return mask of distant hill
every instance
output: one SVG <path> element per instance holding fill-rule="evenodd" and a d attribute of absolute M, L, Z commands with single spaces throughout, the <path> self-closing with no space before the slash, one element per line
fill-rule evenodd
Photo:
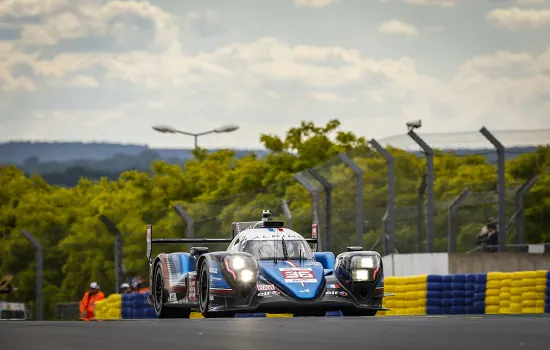
<path fill-rule="evenodd" d="M 185 160 L 192 157 L 192 149 L 157 149 L 151 148 L 146 145 L 140 145 L 109 143 L 56 142 L 16 142 L 0 143 L 0 164 L 16 164 L 21 165 L 28 159 L 32 157 L 38 158 L 41 163 L 54 162 L 64 163 L 83 160 L 90 161 L 95 161 L 103 160 L 117 156 L 137 156 L 144 152 L 156 152 L 161 159 L 178 159 Z M 251 152 L 251 150 L 242 150 L 236 149 L 237 155 L 242 156 Z M 262 156 L 268 153 L 263 150 L 252 150 Z M 212 153 L 217 149 L 211 149 Z"/>
<path fill-rule="evenodd" d="M 16 165 L 28 174 L 38 173 L 49 183 L 69 187 L 76 185 L 81 177 L 85 177 L 91 180 L 98 180 L 103 177 L 116 180 L 121 173 L 128 170 L 137 170 L 146 171 L 150 170 L 151 162 L 157 160 L 162 160 L 172 164 L 182 164 L 192 157 L 192 149 L 158 149 L 150 148 L 146 145 L 128 145 L 111 143 L 47 142 L 11 142 L 7 143 L 0 143 L 0 164 L 11 164 Z M 491 163 L 495 164 L 497 160 L 496 152 L 492 149 L 462 149 L 458 150 L 442 150 L 464 156 L 474 154 L 485 155 Z M 521 154 L 534 152 L 537 147 L 518 147 L 507 149 L 506 159 L 514 158 Z M 254 152 L 261 157 L 267 155 L 269 151 L 261 150 L 243 150 L 234 150 L 239 158 Z M 423 155 L 419 152 L 415 152 L 419 156 Z M 215 152 L 216 148 L 209 151 Z"/>

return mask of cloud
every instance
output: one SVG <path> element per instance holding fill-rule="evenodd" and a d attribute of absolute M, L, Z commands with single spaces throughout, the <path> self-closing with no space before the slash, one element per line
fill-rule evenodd
<path fill-rule="evenodd" d="M 525 5 L 538 4 L 546 2 L 546 0 L 515 0 L 516 3 L 520 5 Z"/>
<path fill-rule="evenodd" d="M 118 37 L 124 49 L 107 45 L 108 31 L 116 31 L 117 25 L 105 22 L 105 4 L 89 0 L 86 5 L 100 12 L 96 18 L 84 6 L 74 10 L 72 2 L 53 2 L 42 10 L 49 15 L 40 15 L 33 7 L 20 9 L 9 15 L 30 25 L 34 33 L 26 34 L 27 42 L 0 42 L 0 87 L 5 93 L 0 94 L 0 106 L 19 105 L 10 124 L 18 127 L 0 127 L 0 138 L 31 136 L 35 138 L 107 138 L 124 142 L 163 142 L 181 146 L 181 139 L 152 134 L 149 126 L 158 123 L 191 125 L 191 129 L 206 130 L 228 121 L 241 125 L 242 134 L 211 139 L 218 147 L 224 138 L 231 139 L 232 146 L 256 146 L 258 133 L 265 132 L 282 133 L 297 120 L 314 120 L 318 123 L 334 118 L 342 119 L 345 128 L 367 136 L 401 133 L 407 120 L 423 118 L 423 131 L 478 129 L 480 125 L 514 127 L 548 127 L 547 111 L 550 107 L 550 48 L 537 56 L 528 52 L 495 52 L 467 59 L 443 78 L 428 74 L 420 57 L 373 58 L 358 49 L 320 44 L 298 44 L 272 36 L 251 36 L 234 42 L 226 38 L 220 46 L 189 54 L 180 48 L 178 35 L 180 28 L 172 16 L 161 9 L 145 2 L 119 2 L 111 10 L 126 28 L 134 28 L 146 38 L 140 47 L 135 33 Z M 203 20 L 222 22 L 216 11 L 204 10 L 189 13 L 181 23 L 195 25 Z M 415 27 L 393 20 L 380 27 L 381 31 L 414 36 Z M 84 25 L 70 33 L 64 33 L 55 26 L 72 26 L 51 22 L 62 15 L 80 20 Z M 102 41 L 99 49 L 75 48 L 74 41 L 89 40 L 89 34 Z M 47 47 L 48 40 L 58 43 L 54 48 Z"/>
<path fill-rule="evenodd" d="M 455 5 L 456 1 L 454 0 L 402 0 L 406 3 L 413 5 L 431 6 L 452 7 Z"/>
<path fill-rule="evenodd" d="M 94 0 L 22 0 L 8 2 L 0 5 L 0 16 L 14 21 L 22 27 L 22 34 L 21 45 L 58 45 L 63 42 L 95 38 L 111 43 L 111 45 L 131 49 L 147 43 L 146 48 L 152 50 L 163 50 L 178 42 L 178 29 L 174 17 L 151 3 L 144 1 L 110 1 L 105 3 Z"/>
<path fill-rule="evenodd" d="M 97 87 L 100 85 L 99 84 L 95 78 L 87 76 L 77 75 L 79 76 L 74 77 L 69 83 L 70 86 L 79 87 Z"/>
<path fill-rule="evenodd" d="M 226 29 L 218 13 L 210 9 L 204 9 L 206 10 L 194 11 L 191 12 L 186 15 L 186 19 L 189 23 L 201 36 L 206 37 L 218 36 L 224 34 Z"/>
<path fill-rule="evenodd" d="M 487 20 L 495 25 L 495 26 L 507 29 L 518 29 L 522 28 L 535 29 L 550 27 L 550 9 L 522 9 L 515 7 L 514 8 L 504 9 L 497 9 L 490 12 L 487 16 Z"/>
<path fill-rule="evenodd" d="M 407 23 L 396 20 L 392 20 L 383 23 L 379 26 L 378 30 L 382 33 L 387 34 L 400 35 L 410 37 L 414 37 L 418 35 L 417 29 L 413 26 Z"/>
<path fill-rule="evenodd" d="M 299 7 L 316 7 L 320 8 L 321 7 L 325 7 L 338 0 L 294 0 L 295 5 Z"/>

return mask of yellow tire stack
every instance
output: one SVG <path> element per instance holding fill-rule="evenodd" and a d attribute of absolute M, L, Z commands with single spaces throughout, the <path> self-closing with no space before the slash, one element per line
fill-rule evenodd
<path fill-rule="evenodd" d="M 96 302 L 95 307 L 95 318 L 98 320 L 112 320 L 121 319 L 121 308 L 122 302 L 120 294 L 113 294 L 105 299 Z"/>
<path fill-rule="evenodd" d="M 107 319 L 108 311 L 108 302 L 107 298 L 99 301 L 98 300 L 95 304 L 95 308 L 94 315 L 96 320 L 102 320 Z"/>
<path fill-rule="evenodd" d="M 498 272 L 489 272 L 487 275 L 487 281 L 485 295 L 485 303 L 486 307 L 485 310 L 485 314 L 494 314 L 509 313 L 510 301 L 509 290 L 507 286 L 509 279 L 504 273 Z M 501 288 L 505 288 L 503 292 L 501 294 Z"/>
<path fill-rule="evenodd" d="M 419 276 L 399 277 L 393 276 L 385 277 L 384 284 L 385 293 L 390 294 L 395 294 L 395 296 L 388 297 L 384 297 L 383 302 L 383 307 L 389 308 L 391 310 L 384 312 L 380 312 L 376 315 L 384 316 L 399 315 L 422 315 L 426 314 L 427 277 L 428 275 L 423 275 Z"/>
<path fill-rule="evenodd" d="M 544 313 L 545 294 L 546 286 L 546 271 L 522 271 L 509 273 L 493 272 L 488 273 L 486 292 L 486 314 L 540 314 Z"/>

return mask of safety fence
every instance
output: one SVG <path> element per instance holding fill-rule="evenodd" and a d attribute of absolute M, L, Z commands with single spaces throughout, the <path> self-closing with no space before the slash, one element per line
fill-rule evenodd
<path fill-rule="evenodd" d="M 394 295 L 383 298 L 383 306 L 391 310 L 378 312 L 377 316 L 434 315 L 470 315 L 513 314 L 550 314 L 550 271 L 540 270 L 504 273 L 494 272 L 478 274 L 427 275 L 400 277 L 394 276 L 384 278 L 385 293 Z M 148 293 L 114 294 L 96 303 L 96 319 L 101 320 L 134 319 L 147 319 L 156 318 L 154 310 L 147 302 Z M 290 314 L 240 313 L 235 317 L 293 317 Z M 328 312 L 325 316 L 341 316 L 341 312 Z M 190 318 L 203 318 L 200 313 L 192 312 Z"/>

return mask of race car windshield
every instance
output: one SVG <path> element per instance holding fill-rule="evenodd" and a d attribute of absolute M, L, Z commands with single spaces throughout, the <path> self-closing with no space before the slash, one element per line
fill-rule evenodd
<path fill-rule="evenodd" d="M 277 240 L 251 240 L 246 242 L 244 248 L 244 252 L 251 254 L 259 260 L 272 260 L 275 258 L 283 260 L 284 259 L 299 260 L 301 255 L 301 259 L 306 260 L 312 260 L 313 256 L 310 248 L 306 241 L 298 240 L 284 240 L 284 244 L 281 239 Z"/>

